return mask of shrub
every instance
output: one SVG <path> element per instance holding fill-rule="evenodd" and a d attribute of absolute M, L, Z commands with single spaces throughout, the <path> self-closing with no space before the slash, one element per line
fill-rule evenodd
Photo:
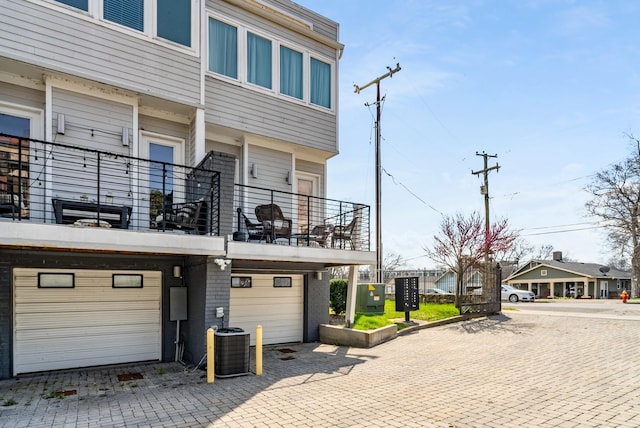
<path fill-rule="evenodd" d="M 330 300 L 329 302 L 330 308 L 337 316 L 346 312 L 346 308 L 347 290 L 348 281 L 343 279 L 332 279 L 330 282 Z"/>

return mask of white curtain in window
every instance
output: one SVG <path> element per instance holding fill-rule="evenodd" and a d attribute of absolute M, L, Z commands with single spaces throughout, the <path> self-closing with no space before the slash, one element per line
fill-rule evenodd
<path fill-rule="evenodd" d="M 251 33 L 247 33 L 247 78 L 248 82 L 267 88 L 271 89 L 272 85 L 272 64 L 271 41 Z"/>
<path fill-rule="evenodd" d="M 311 70 L 310 94 L 311 98 L 311 103 L 328 108 L 331 108 L 331 68 L 330 64 L 311 58 L 310 66 Z"/>
<path fill-rule="evenodd" d="M 237 79 L 238 75 L 237 68 L 237 28 L 212 18 L 211 17 L 209 28 L 209 70 L 232 78 Z"/>
<path fill-rule="evenodd" d="M 280 50 L 280 89 L 281 93 L 300 99 L 303 97 L 303 57 L 302 53 L 295 51 L 281 45 Z"/>

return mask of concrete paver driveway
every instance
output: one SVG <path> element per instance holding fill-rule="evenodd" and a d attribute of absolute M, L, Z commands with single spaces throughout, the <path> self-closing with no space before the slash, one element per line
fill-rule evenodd
<path fill-rule="evenodd" d="M 221 427 L 627 427 L 640 427 L 640 305 L 624 305 L 619 302 L 573 302 L 561 303 L 532 303 L 506 304 L 502 315 L 416 331 L 371 349 L 358 349 L 316 344 L 299 344 L 264 348 L 264 375 L 220 379 L 208 385 L 203 371 L 186 370 L 178 363 L 141 365 L 39 374 L 0 382 L 0 427 L 61 427 L 65 426 L 114 427 L 200 426 Z M 118 379 L 117 374 L 139 373 L 143 379 Z"/>

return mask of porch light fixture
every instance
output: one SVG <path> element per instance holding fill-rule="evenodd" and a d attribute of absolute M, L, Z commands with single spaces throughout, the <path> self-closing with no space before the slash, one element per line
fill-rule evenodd
<path fill-rule="evenodd" d="M 181 278 L 182 276 L 182 266 L 180 265 L 174 265 L 173 268 L 173 277 L 176 278 Z"/>
<path fill-rule="evenodd" d="M 292 185 L 293 178 L 292 176 L 292 172 L 290 171 L 288 171 L 286 177 L 286 181 L 288 185 Z"/>
<path fill-rule="evenodd" d="M 315 274 L 315 279 L 318 280 L 322 280 L 322 271 L 316 271 Z"/>
<path fill-rule="evenodd" d="M 250 171 L 252 178 L 258 178 L 258 168 L 256 164 L 254 164 L 256 163 L 252 164 Z"/>

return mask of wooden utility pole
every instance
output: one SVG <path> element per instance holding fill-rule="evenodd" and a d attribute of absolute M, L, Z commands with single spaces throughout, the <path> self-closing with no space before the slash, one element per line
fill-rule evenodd
<path fill-rule="evenodd" d="M 380 144 L 381 136 L 380 128 L 381 110 L 380 81 L 388 77 L 392 77 L 393 74 L 401 70 L 399 63 L 394 70 L 387 66 L 388 72 L 380 76 L 368 83 L 362 86 L 354 85 L 354 91 L 357 95 L 362 90 L 376 83 L 377 90 L 376 105 L 376 120 L 375 124 L 376 130 L 375 146 L 376 154 L 376 273 L 375 277 L 377 283 L 383 283 L 382 272 L 382 262 L 383 256 L 382 252 L 381 223 L 381 173 L 382 169 L 381 164 Z"/>
<path fill-rule="evenodd" d="M 488 158 L 497 158 L 497 154 L 493 155 L 489 155 L 484 152 L 480 153 L 476 152 L 476 156 L 482 156 L 484 160 L 484 169 L 477 171 L 472 171 L 473 176 L 474 175 L 484 174 L 484 184 L 481 188 L 481 192 L 484 196 L 485 208 L 485 270 L 485 282 L 487 282 L 489 278 L 489 261 L 490 245 L 489 241 L 490 237 L 490 228 L 489 205 L 489 190 L 488 173 L 493 170 L 498 171 L 500 167 L 496 162 L 496 166 L 488 167 Z"/>

